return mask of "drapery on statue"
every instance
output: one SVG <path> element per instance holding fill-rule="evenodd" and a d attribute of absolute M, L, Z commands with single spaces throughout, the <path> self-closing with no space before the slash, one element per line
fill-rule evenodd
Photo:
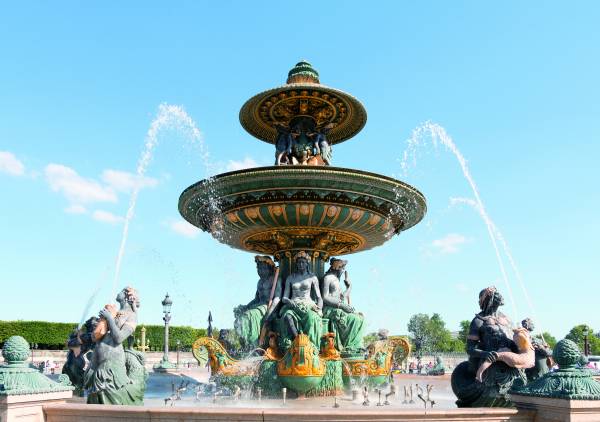
<path fill-rule="evenodd" d="M 274 311 L 279 304 L 281 295 L 281 283 L 279 279 L 274 282 L 275 270 L 275 264 L 270 257 L 256 255 L 255 260 L 259 279 L 256 290 L 255 298 L 246 305 L 240 305 L 234 309 L 234 314 L 235 318 L 234 325 L 236 331 L 240 337 L 243 349 L 249 349 L 259 347 L 259 340 L 261 329 L 265 323 L 269 321 L 275 316 Z"/>
<path fill-rule="evenodd" d="M 286 351 L 299 333 L 306 334 L 314 345 L 318 348 L 320 344 L 322 325 L 321 321 L 323 302 L 320 291 L 318 278 L 309 271 L 309 257 L 303 250 L 294 255 L 295 269 L 287 278 L 282 300 L 283 306 L 280 312 L 282 320 L 282 349 Z M 311 294 L 316 298 L 316 302 L 312 299 Z"/>
<path fill-rule="evenodd" d="M 322 293 L 324 302 L 323 317 L 329 319 L 330 332 L 335 333 L 335 346 L 338 351 L 343 352 L 344 357 L 364 353 L 363 336 L 364 318 L 362 314 L 356 312 L 354 308 L 350 303 L 350 295 L 352 287 L 350 280 L 345 269 L 347 264 L 346 260 L 330 258 L 330 267 L 324 276 Z M 344 280 L 346 287 L 346 291 L 342 292 L 341 282 L 340 282 L 342 275 L 345 275 Z"/>
<path fill-rule="evenodd" d="M 525 371 L 528 381 L 532 381 L 537 379 L 549 372 L 549 367 L 553 366 L 552 355 L 552 350 L 547 343 L 541 339 L 535 337 L 531 337 L 533 347 L 535 355 L 535 366 L 527 369 Z M 534 331 L 535 327 L 533 322 L 530 318 L 526 318 L 521 323 L 522 327 L 528 330 L 530 333 Z"/>
<path fill-rule="evenodd" d="M 453 372 L 451 378 L 452 389 L 458 399 L 456 403 L 458 407 L 506 407 L 511 405 L 506 395 L 511 387 L 525 384 L 527 380 L 524 371 L 498 359 L 499 353 L 502 349 L 507 349 L 514 353 L 519 353 L 519 349 L 512 339 L 513 333 L 511 322 L 505 315 L 498 310 L 504 303 L 503 297 L 495 287 L 488 287 L 479 293 L 479 305 L 481 310 L 471 322 L 467 342 L 467 353 L 470 359 L 458 365 Z M 476 381 L 476 374 L 481 364 L 486 361 L 492 363 L 482 375 L 482 382 Z"/>
<path fill-rule="evenodd" d="M 96 339 L 96 345 L 89 366 L 84 374 L 85 387 L 88 391 L 88 404 L 142 405 L 145 389 L 146 373 L 143 354 L 132 349 L 132 337 L 137 324 L 137 311 L 140 305 L 138 295 L 135 289 L 128 287 L 118 293 L 116 300 L 121 307 L 114 317 L 112 311 L 106 307 L 100 311 L 100 317 L 106 320 L 108 331 L 100 338 Z M 130 340 L 128 348 L 124 349 L 122 343 L 126 340 Z"/>

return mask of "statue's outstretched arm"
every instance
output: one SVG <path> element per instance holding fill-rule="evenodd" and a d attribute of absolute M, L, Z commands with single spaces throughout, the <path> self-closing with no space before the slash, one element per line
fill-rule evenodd
<path fill-rule="evenodd" d="M 284 292 L 283 294 L 282 301 L 285 305 L 285 303 L 290 303 L 290 297 L 291 291 L 290 282 L 290 278 L 289 276 L 286 278 Z"/>
<path fill-rule="evenodd" d="M 479 345 L 481 338 L 481 329 L 483 322 L 479 319 L 475 317 L 471 323 L 467 338 L 466 349 L 468 356 L 487 360 L 493 362 L 496 360 L 497 354 L 495 351 L 488 351 L 481 349 Z"/>
<path fill-rule="evenodd" d="M 246 306 L 246 309 L 250 308 L 259 303 L 260 302 L 258 288 L 258 284 L 254 299 L 249 302 Z M 260 284 L 260 281 L 259 282 Z"/>
<path fill-rule="evenodd" d="M 281 298 L 282 289 L 281 288 L 281 279 L 279 278 L 276 282 L 276 286 L 270 308 L 267 311 L 267 317 L 269 317 L 277 307 L 279 305 Z"/>
<path fill-rule="evenodd" d="M 128 337 L 132 335 L 135 330 L 137 323 L 136 318 L 130 316 L 126 321 L 122 328 L 118 327 L 114 318 L 109 313 L 109 318 L 104 315 L 107 320 L 109 326 L 110 332 L 108 333 L 113 339 L 115 343 L 120 344 L 124 342 Z"/>
<path fill-rule="evenodd" d="M 352 289 L 352 284 L 349 278 L 347 271 L 344 271 L 344 280 L 346 287 L 346 289 L 344 293 L 343 294 L 344 300 L 346 300 L 346 302 L 348 297 L 349 299 Z"/>
<path fill-rule="evenodd" d="M 319 309 L 323 309 L 323 299 L 320 291 L 318 278 L 315 276 L 313 276 L 312 286 L 313 286 L 317 300 L 317 305 Z"/>

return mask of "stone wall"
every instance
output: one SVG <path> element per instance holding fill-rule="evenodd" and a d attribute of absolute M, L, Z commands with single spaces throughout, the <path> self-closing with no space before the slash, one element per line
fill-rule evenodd
<path fill-rule="evenodd" d="M 58 369 L 54 372 L 60 373 L 67 357 L 67 351 L 63 350 L 33 350 L 33 362 L 37 364 L 48 360 L 58 364 Z M 163 352 L 146 352 L 146 367 L 148 370 L 152 370 L 153 365 L 161 361 L 163 356 Z M 185 365 L 189 362 L 191 367 L 197 367 L 197 362 L 191 352 L 180 352 L 180 364 Z M 176 364 L 177 358 L 177 352 L 169 352 L 169 361 Z"/>
<path fill-rule="evenodd" d="M 281 421 L 291 422 L 326 421 L 349 421 L 364 422 L 371 421 L 392 422 L 396 421 L 459 422 L 534 422 L 535 412 L 527 410 L 492 408 L 437 410 L 430 410 L 426 412 L 419 410 L 326 409 L 244 408 L 158 408 L 69 404 L 44 406 L 46 422 L 94 422 L 118 420 L 155 422 L 200 421 L 246 422 Z"/>

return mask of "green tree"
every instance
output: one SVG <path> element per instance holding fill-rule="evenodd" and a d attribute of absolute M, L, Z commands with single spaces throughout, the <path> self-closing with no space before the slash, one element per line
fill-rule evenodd
<path fill-rule="evenodd" d="M 590 352 L 595 355 L 600 353 L 600 340 L 594 333 L 593 329 L 589 325 L 585 324 L 579 324 L 572 328 L 566 336 L 566 338 L 573 341 L 578 344 L 581 351 L 584 352 L 584 342 L 585 334 L 586 330 L 588 334 L 588 341 L 590 345 Z"/>
<path fill-rule="evenodd" d="M 534 337 L 546 342 L 550 348 L 554 348 L 557 342 L 556 338 L 553 336 L 548 332 L 545 331 L 540 334 L 535 335 Z"/>
<path fill-rule="evenodd" d="M 367 346 L 372 343 L 378 339 L 378 336 L 376 332 L 373 332 L 369 333 L 363 337 L 363 342 L 365 346 Z"/>
<path fill-rule="evenodd" d="M 458 333 L 458 340 L 462 341 L 465 346 L 466 346 L 467 337 L 469 333 L 470 325 L 470 321 L 468 320 L 463 320 L 459 322 L 460 328 L 460 329 Z"/>
<path fill-rule="evenodd" d="M 410 317 L 407 328 L 415 347 L 415 352 L 418 356 L 424 352 L 429 350 L 429 347 L 431 340 L 429 333 L 428 326 L 430 318 L 427 314 L 418 313 Z"/>
<path fill-rule="evenodd" d="M 439 314 L 435 313 L 430 317 L 426 314 L 419 313 L 412 316 L 409 321 L 408 326 L 408 330 L 411 336 L 411 339 L 415 346 L 415 352 L 417 355 L 426 352 L 447 352 L 459 350 L 464 350 L 464 347 L 452 337 L 451 332 L 446 328 L 445 323 Z"/>

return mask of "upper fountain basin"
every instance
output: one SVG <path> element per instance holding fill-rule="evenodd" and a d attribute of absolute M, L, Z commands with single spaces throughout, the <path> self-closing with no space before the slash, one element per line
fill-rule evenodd
<path fill-rule="evenodd" d="M 268 166 L 241 170 L 221 174 L 188 187 L 181 195 L 179 201 L 179 212 L 188 222 L 210 233 L 221 242 L 242 250 L 277 256 L 283 252 L 302 249 L 317 251 L 327 256 L 340 255 L 366 250 L 381 245 L 392 236 L 417 224 L 425 216 L 426 204 L 424 196 L 412 186 L 392 178 L 364 171 L 335 167 L 291 166 Z"/>

